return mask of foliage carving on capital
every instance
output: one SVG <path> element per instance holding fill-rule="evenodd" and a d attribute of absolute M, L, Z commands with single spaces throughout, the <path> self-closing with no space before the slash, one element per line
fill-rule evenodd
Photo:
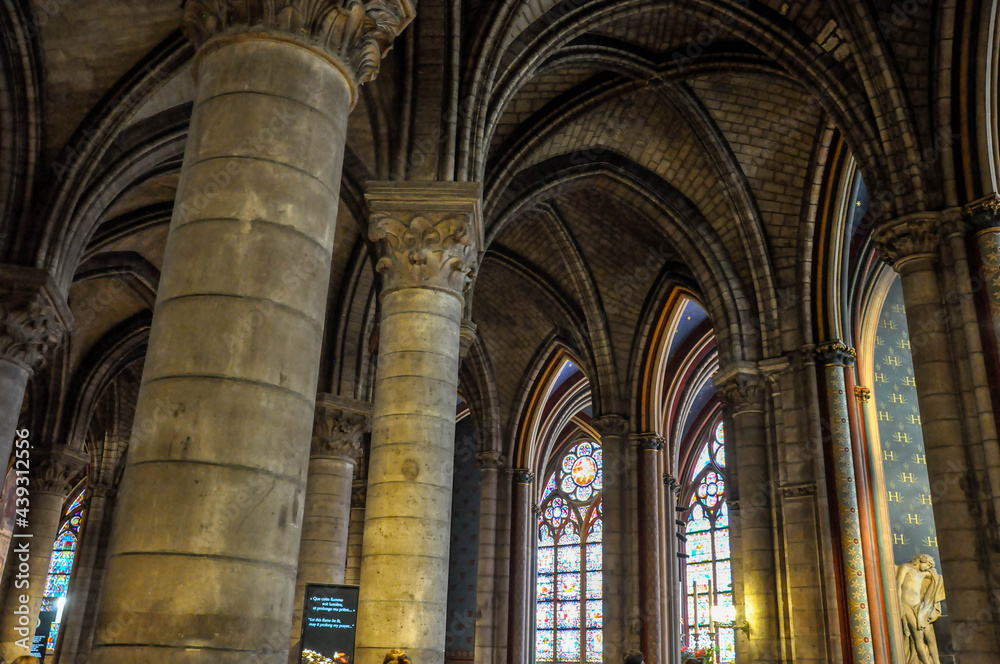
<path fill-rule="evenodd" d="M 833 365 L 838 364 L 846 366 L 853 366 L 857 356 L 855 349 L 839 341 L 835 341 L 821 344 L 817 348 L 817 354 L 826 365 Z"/>
<path fill-rule="evenodd" d="M 24 296 L 16 292 L 0 293 L 0 358 L 16 363 L 30 371 L 40 368 L 44 363 L 46 354 L 59 343 L 66 329 L 55 308 L 46 296 L 39 294 Z"/>
<path fill-rule="evenodd" d="M 603 437 L 624 437 L 628 435 L 629 429 L 629 424 L 628 419 L 623 416 L 616 414 L 604 414 L 594 419 L 591 423 L 595 430 Z"/>
<path fill-rule="evenodd" d="M 495 450 L 487 450 L 477 453 L 477 459 L 481 468 L 486 469 L 499 469 L 505 465 L 505 457 L 502 452 Z"/>
<path fill-rule="evenodd" d="M 921 257 L 936 258 L 942 229 L 942 214 L 935 212 L 925 212 L 902 217 L 876 229 L 871 236 L 884 261 L 898 270 L 902 263 L 908 259 Z"/>
<path fill-rule="evenodd" d="M 382 212 L 373 213 L 369 231 L 370 239 L 376 243 L 379 258 L 375 270 L 382 274 L 384 289 L 389 290 L 403 288 L 431 286 L 462 294 L 474 276 L 479 254 L 476 224 L 472 214 L 451 212 L 406 214 Z"/>
<path fill-rule="evenodd" d="M 371 430 L 372 420 L 369 415 L 344 410 L 324 404 L 318 404 L 315 416 L 311 455 L 314 458 L 338 458 L 358 465 L 363 455 L 363 435 Z"/>
<path fill-rule="evenodd" d="M 50 449 L 33 454 L 31 461 L 30 487 L 31 493 L 49 493 L 66 497 L 70 492 L 76 479 L 88 462 L 89 457 L 81 452 L 59 445 Z"/>
<path fill-rule="evenodd" d="M 712 378 L 724 403 L 730 408 L 733 413 L 738 413 L 751 410 L 761 410 L 765 394 L 765 384 L 761 373 L 755 368 L 738 366 L 718 371 Z"/>
<path fill-rule="evenodd" d="M 382 59 L 391 48 L 395 39 L 416 16 L 412 0 L 189 0 L 185 8 L 183 32 L 198 47 L 220 33 L 273 32 L 286 34 L 317 46 L 337 57 L 349 66 L 358 83 L 370 82 L 378 75 Z"/>
<path fill-rule="evenodd" d="M 661 451 L 665 449 L 666 445 L 665 439 L 660 435 L 653 433 L 640 435 L 638 439 L 638 447 L 643 450 L 652 451 Z"/>

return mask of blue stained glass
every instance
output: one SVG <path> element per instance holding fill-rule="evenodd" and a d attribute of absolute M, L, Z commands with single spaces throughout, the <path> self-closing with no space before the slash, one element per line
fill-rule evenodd
<path fill-rule="evenodd" d="M 732 628 L 720 628 L 719 633 L 719 659 L 724 663 L 735 662 L 736 658 L 735 651 L 735 630 Z"/>
<path fill-rule="evenodd" d="M 687 535 L 687 553 L 689 562 L 703 562 L 711 559 L 712 555 L 711 539 L 712 537 L 710 532 L 700 532 Z"/>
<path fill-rule="evenodd" d="M 688 524 L 686 529 L 688 534 L 695 532 L 707 531 L 711 529 L 711 524 L 705 515 L 704 510 L 700 504 L 695 504 L 691 510 Z"/>
<path fill-rule="evenodd" d="M 77 539 L 73 533 L 68 531 L 63 531 L 56 540 L 53 546 L 53 550 L 58 550 L 73 551 L 76 549 Z"/>
<path fill-rule="evenodd" d="M 716 443 L 714 446 L 714 451 L 715 463 L 721 468 L 726 468 L 726 462 L 725 447 L 720 443 Z"/>
<path fill-rule="evenodd" d="M 570 628 L 578 628 L 581 626 L 580 603 L 575 601 L 569 602 L 559 602 L 556 617 L 559 629 Z"/>
<path fill-rule="evenodd" d="M 592 524 L 590 532 L 587 537 L 587 541 L 593 543 L 599 543 L 602 541 L 603 533 L 603 523 L 599 516 L 599 519 Z"/>
<path fill-rule="evenodd" d="M 573 480 L 572 475 L 566 474 L 562 476 L 560 487 L 564 493 L 568 494 L 571 496 L 573 496 L 576 489 L 577 488 Z"/>
<path fill-rule="evenodd" d="M 708 585 L 711 578 L 711 574 L 712 562 L 704 562 L 702 563 L 690 563 L 688 566 L 688 578 L 687 585 L 690 590 L 695 582 L 696 583 L 700 593 L 704 593 Z"/>
<path fill-rule="evenodd" d="M 42 600 L 40 611 L 53 611 L 57 610 L 56 598 L 46 598 Z"/>
<path fill-rule="evenodd" d="M 601 628 L 603 621 L 603 600 L 590 600 L 586 602 L 586 628 Z"/>
<path fill-rule="evenodd" d="M 579 662 L 581 653 L 580 632 L 577 628 L 573 630 L 561 630 L 556 633 L 557 641 L 556 646 L 556 655 L 559 662 Z"/>
<path fill-rule="evenodd" d="M 556 478 L 554 473 L 550 478 L 544 490 L 541 498 L 540 503 L 544 503 L 551 494 L 555 491 L 556 487 Z"/>
<path fill-rule="evenodd" d="M 539 547 L 549 546 L 553 546 L 555 542 L 554 541 L 551 529 L 543 524 L 539 529 Z"/>
<path fill-rule="evenodd" d="M 569 474 L 572 470 L 576 460 L 576 456 L 574 452 L 570 451 L 563 460 L 561 468 L 563 473 Z"/>
<path fill-rule="evenodd" d="M 538 662 L 550 662 L 554 661 L 554 648 L 553 635 L 551 631 L 538 631 L 536 634 L 536 657 Z"/>
<path fill-rule="evenodd" d="M 570 546 L 560 547 L 558 551 L 558 570 L 560 573 L 569 572 L 578 572 L 580 568 L 580 545 Z"/>
<path fill-rule="evenodd" d="M 562 574 L 558 575 L 557 588 L 557 596 L 561 599 L 578 599 L 580 595 L 580 573 L 570 573 L 568 574 Z"/>
<path fill-rule="evenodd" d="M 603 595 L 603 575 L 602 571 L 587 572 L 587 599 L 600 599 Z"/>
<path fill-rule="evenodd" d="M 44 596 L 49 597 L 63 597 L 67 594 L 69 577 L 65 575 L 51 575 L 47 578 L 44 590 Z"/>
<path fill-rule="evenodd" d="M 586 550 L 586 569 L 592 571 L 601 570 L 603 563 L 603 547 L 601 543 L 592 543 L 587 545 Z"/>
<path fill-rule="evenodd" d="M 82 522 L 82 514 L 77 514 L 72 517 L 69 522 L 71 528 L 74 532 L 78 532 L 80 526 Z"/>
<path fill-rule="evenodd" d="M 552 630 L 555 626 L 555 608 L 553 602 L 538 602 L 536 613 L 536 625 L 539 630 L 545 629 Z"/>
<path fill-rule="evenodd" d="M 75 554 L 71 551 L 54 551 L 51 557 L 48 570 L 48 574 L 60 574 L 67 575 L 71 573 Z"/>
<path fill-rule="evenodd" d="M 539 601 L 548 600 L 552 600 L 554 597 L 554 577 L 550 575 L 538 575 L 537 582 L 537 598 Z"/>
<path fill-rule="evenodd" d="M 717 560 L 730 559 L 730 538 L 728 530 L 719 530 L 715 532 L 715 556 Z"/>
<path fill-rule="evenodd" d="M 576 454 L 581 457 L 588 457 L 592 455 L 593 449 L 590 443 L 584 442 L 577 447 Z"/>
<path fill-rule="evenodd" d="M 599 664 L 603 661 L 602 657 L 603 653 L 603 637 L 601 629 L 592 629 L 587 631 L 587 660 L 588 664 Z"/>
<path fill-rule="evenodd" d="M 715 436 L 716 440 L 720 443 L 724 443 L 725 439 L 724 431 L 724 427 L 721 421 L 717 426 L 715 432 Z"/>
<path fill-rule="evenodd" d="M 49 635 L 47 640 L 46 647 L 47 651 L 52 651 L 55 647 L 55 638 L 57 637 L 60 625 L 59 621 L 53 621 L 51 625 Z"/>
<path fill-rule="evenodd" d="M 717 579 L 716 587 L 720 591 L 732 590 L 732 572 L 730 562 L 728 561 L 717 563 L 716 571 Z"/>
<path fill-rule="evenodd" d="M 691 476 L 693 481 L 711 462 L 710 451 L 706 445 L 702 450 L 694 467 L 694 470 Z"/>
<path fill-rule="evenodd" d="M 85 499 L 86 492 L 82 491 L 77 497 L 70 506 L 66 509 L 65 514 L 70 515 L 78 508 L 82 505 Z"/>
<path fill-rule="evenodd" d="M 719 514 L 716 520 L 715 527 L 718 528 L 728 528 L 729 524 L 729 509 L 727 504 L 723 504 L 719 511 Z"/>
<path fill-rule="evenodd" d="M 538 547 L 538 572 L 541 574 L 550 574 L 554 573 L 554 564 L 555 550 L 550 547 Z"/>
<path fill-rule="evenodd" d="M 571 523 L 560 533 L 558 544 L 561 545 L 579 544 L 579 531 L 576 523 Z"/>
<path fill-rule="evenodd" d="M 733 600 L 733 595 L 729 592 L 720 592 L 716 594 L 715 605 L 722 607 L 731 607 L 734 605 Z"/>

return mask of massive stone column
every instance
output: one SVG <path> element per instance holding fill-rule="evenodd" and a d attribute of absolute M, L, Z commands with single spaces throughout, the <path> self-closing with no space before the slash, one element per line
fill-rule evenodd
<path fill-rule="evenodd" d="M 666 664 L 670 661 L 664 649 L 662 610 L 663 606 L 661 570 L 661 556 L 664 539 L 663 513 L 661 507 L 664 501 L 661 457 L 665 446 L 664 439 L 655 434 L 641 436 L 638 441 L 638 494 L 639 530 L 640 602 L 643 618 L 641 642 L 646 664 Z"/>
<path fill-rule="evenodd" d="M 871 614 L 859 511 L 859 504 L 849 412 L 849 403 L 844 373 L 854 363 L 855 351 L 840 342 L 821 344 L 817 350 L 823 360 L 826 392 L 828 405 L 834 476 L 837 497 L 843 559 L 843 570 L 847 604 L 846 608 L 850 629 L 850 642 L 855 664 L 875 664 L 875 655 L 872 636 Z"/>
<path fill-rule="evenodd" d="M 371 427 L 370 413 L 363 406 L 324 393 L 317 398 L 298 566 L 291 636 L 290 664 L 297 664 L 306 584 L 341 584 L 345 582 L 354 473 L 363 453 L 363 437 Z"/>
<path fill-rule="evenodd" d="M 981 501 L 973 456 L 974 443 L 968 433 L 948 325 L 948 312 L 938 274 L 943 214 L 928 212 L 903 217 L 878 228 L 873 237 L 884 258 L 899 273 L 902 283 L 914 370 L 939 547 L 955 652 L 961 664 L 984 664 L 997 661 L 1000 651 L 997 626 L 997 608 L 1000 604 L 1000 570 L 989 554 L 988 537 L 978 523 Z"/>
<path fill-rule="evenodd" d="M 358 664 L 380 664 L 387 650 L 399 647 L 420 664 L 442 664 L 445 645 L 451 500 L 453 483 L 455 415 L 464 293 L 478 261 L 483 239 L 479 184 L 467 183 L 398 183 L 369 183 L 367 196 L 371 213 L 370 234 L 380 256 L 376 267 L 382 278 L 380 337 L 366 511 L 356 654 Z"/>
<path fill-rule="evenodd" d="M 53 545 L 62 521 L 63 507 L 71 487 L 70 482 L 84 467 L 86 457 L 59 445 L 49 452 L 34 456 L 31 461 L 27 498 L 29 505 L 26 523 L 20 523 L 15 527 L 7 564 L 12 568 L 0 605 L 0 657 L 9 662 L 20 656 L 29 654 L 42 601 Z"/>
<path fill-rule="evenodd" d="M 737 606 L 737 624 L 746 619 L 752 629 L 747 647 L 748 662 L 763 663 L 781 661 L 778 597 L 772 512 L 772 485 L 771 468 L 768 456 L 764 412 L 764 383 L 759 371 L 755 366 L 734 365 L 717 372 L 712 379 L 719 388 L 725 403 L 732 433 L 727 428 L 727 438 L 732 434 L 733 444 L 727 447 L 735 452 L 735 459 L 729 462 L 728 467 L 736 472 L 735 494 L 730 502 L 738 501 L 738 515 L 730 520 L 738 524 L 739 563 L 742 579 L 742 606 Z M 734 563 L 738 554 L 734 551 Z"/>
<path fill-rule="evenodd" d="M 315 398 L 348 115 L 360 83 L 373 77 L 394 36 L 414 17 L 409 0 L 350 2 L 343 0 L 190 0 L 185 7 L 185 31 L 198 47 L 194 65 L 197 93 L 167 246 L 112 543 L 93 656 L 97 663 L 244 663 L 253 655 L 259 663 L 286 664 Z"/>
<path fill-rule="evenodd" d="M 512 474 L 511 537 L 508 614 L 507 664 L 519 664 L 530 661 L 535 646 L 532 641 L 535 627 L 531 618 L 534 614 L 530 606 L 534 593 L 535 570 L 531 564 L 535 547 L 535 524 L 537 519 L 536 506 L 534 502 L 534 474 L 525 469 L 513 469 Z"/>
<path fill-rule="evenodd" d="M 633 554 L 637 553 L 633 537 L 629 537 L 629 515 L 636 513 L 636 498 L 630 491 L 635 489 L 632 478 L 636 471 L 635 450 L 628 447 L 628 420 L 620 415 L 606 414 L 594 419 L 593 424 L 600 435 L 604 461 L 603 476 L 604 487 L 602 495 L 603 517 L 603 599 L 604 605 L 603 662 L 619 664 L 626 650 L 639 647 L 641 615 L 637 616 L 633 610 L 638 601 L 638 582 L 638 571 L 632 563 Z"/>
<path fill-rule="evenodd" d="M 34 371 L 43 364 L 45 354 L 58 343 L 73 321 L 64 299 L 47 272 L 38 269 L 0 264 L 0 459 L 9 460 L 27 383 Z"/>

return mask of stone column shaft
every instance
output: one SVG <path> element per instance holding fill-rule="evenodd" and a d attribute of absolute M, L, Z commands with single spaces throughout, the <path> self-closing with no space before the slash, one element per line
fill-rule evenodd
<path fill-rule="evenodd" d="M 497 600 L 496 578 L 498 549 L 497 525 L 499 479 L 504 457 L 498 452 L 490 451 L 478 454 L 481 467 L 481 488 L 476 630 L 475 637 L 475 661 L 484 664 L 491 664 L 495 663 L 496 651 L 494 642 L 497 613 L 504 607 Z"/>
<path fill-rule="evenodd" d="M 847 605 L 850 634 L 850 642 L 855 664 L 874 664 L 875 656 L 872 635 L 871 614 L 861 529 L 857 483 L 848 408 L 849 404 L 844 374 L 847 367 L 853 364 L 854 350 L 838 342 L 820 346 L 818 350 L 824 359 L 825 385 L 829 410 L 831 441 L 833 451 L 834 475 L 838 505 Z"/>
<path fill-rule="evenodd" d="M 667 569 L 666 580 L 666 599 L 665 608 L 667 629 L 665 636 L 664 661 L 669 662 L 680 662 L 683 633 L 681 625 L 683 620 L 683 606 L 686 601 L 685 589 L 681 586 L 683 559 L 678 558 L 679 544 L 677 537 L 679 529 L 675 521 L 679 520 L 678 501 L 679 486 L 676 477 L 666 474 L 663 479 L 665 490 L 665 510 L 667 531 L 666 544 Z"/>
<path fill-rule="evenodd" d="M 347 410 L 331 395 L 320 395 L 317 402 L 298 565 L 291 634 L 290 664 L 298 664 L 306 584 L 343 584 L 345 580 L 354 471 L 362 456 L 362 437 L 371 428 L 370 416 L 366 413 Z"/>
<path fill-rule="evenodd" d="M 260 664 L 287 662 L 311 433 L 348 114 L 357 94 L 356 84 L 371 78 L 392 38 L 413 16 L 408 1 L 349 3 L 331 0 L 274 2 L 191 0 L 185 6 L 185 31 L 199 48 L 195 60 L 197 95 L 171 224 L 112 544 L 93 655 L 97 663 L 244 664 L 252 655 Z"/>
<path fill-rule="evenodd" d="M 635 474 L 634 450 L 628 449 L 628 421 L 620 415 L 606 414 L 594 420 L 594 426 L 600 434 L 604 460 L 602 504 L 603 510 L 603 594 L 604 616 L 603 641 L 603 662 L 619 664 L 628 649 L 639 647 L 640 616 L 632 615 L 633 604 L 638 602 L 638 593 L 632 595 L 630 586 L 640 580 L 630 576 L 632 546 L 629 541 L 629 518 L 636 513 L 637 498 L 629 493 L 630 475 Z"/>
<path fill-rule="evenodd" d="M 758 663 L 781 661 L 781 657 L 777 578 L 773 534 L 771 483 L 771 470 L 767 449 L 767 436 L 764 412 L 764 384 L 757 369 L 735 366 L 718 371 L 713 380 L 720 389 L 729 411 L 732 424 L 732 445 L 726 447 L 735 451 L 735 458 L 728 462 L 728 469 L 735 469 L 737 493 L 730 502 L 738 501 L 738 515 L 731 509 L 731 523 L 739 539 L 740 554 L 739 567 L 742 579 L 742 607 L 737 606 L 737 625 L 745 619 L 753 629 L 746 649 L 750 661 Z"/>
<path fill-rule="evenodd" d="M 533 642 L 535 626 L 532 619 L 534 612 L 530 605 L 534 596 L 535 570 L 530 566 L 535 546 L 535 531 L 536 515 L 533 509 L 534 497 L 534 475 L 525 469 L 513 470 L 513 481 L 510 571 L 509 583 L 507 664 L 518 664 L 531 661 L 534 650 Z"/>
<path fill-rule="evenodd" d="M 1000 657 L 1000 640 L 995 612 L 983 608 L 1000 603 L 1000 571 L 987 553 L 977 518 L 979 496 L 972 493 L 970 483 L 975 471 L 971 463 L 970 441 L 963 423 L 964 417 L 948 329 L 945 303 L 938 276 L 940 236 L 943 229 L 941 213 L 921 213 L 896 220 L 877 230 L 873 237 L 885 260 L 899 273 L 902 283 L 911 348 L 942 568 L 955 651 L 962 663 L 984 664 Z"/>
<path fill-rule="evenodd" d="M 664 527 L 661 507 L 663 502 L 662 487 L 661 459 L 665 445 L 662 438 L 654 435 L 641 437 L 638 444 L 639 464 L 638 488 L 640 580 L 640 599 L 643 615 L 643 628 L 641 642 L 646 664 L 665 664 L 669 661 L 664 650 L 662 627 L 663 599 L 662 595 L 661 560 Z"/>
<path fill-rule="evenodd" d="M 446 633 L 448 570 L 454 456 L 455 416 L 464 292 L 483 245 L 478 183 L 368 183 L 368 199 L 371 212 L 370 235 L 381 257 L 376 267 L 382 276 L 380 333 L 366 511 L 356 655 L 358 664 L 380 664 L 389 649 L 400 648 L 420 664 L 443 664 Z"/>

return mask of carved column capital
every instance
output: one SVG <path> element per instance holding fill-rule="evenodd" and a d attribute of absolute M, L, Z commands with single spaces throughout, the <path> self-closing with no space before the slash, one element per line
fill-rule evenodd
<path fill-rule="evenodd" d="M 321 395 L 317 400 L 311 451 L 312 458 L 332 458 L 344 460 L 356 465 L 360 463 L 363 453 L 363 435 L 371 430 L 372 420 L 370 412 L 355 408 L 331 395 Z"/>
<path fill-rule="evenodd" d="M 254 33 L 281 34 L 316 47 L 340 61 L 359 85 L 372 80 L 379 74 L 382 59 L 391 48 L 395 39 L 416 16 L 413 0 L 189 0 L 185 8 L 182 31 L 199 48 L 215 36 Z"/>
<path fill-rule="evenodd" d="M 860 404 L 865 404 L 869 403 L 871 396 L 871 391 L 869 388 L 861 386 L 856 386 L 854 389 L 855 396 L 857 400 Z"/>
<path fill-rule="evenodd" d="M 106 499 L 112 497 L 114 494 L 115 489 L 111 484 L 105 483 L 97 483 L 88 486 L 88 489 L 91 493 L 92 497 L 97 498 L 102 498 Z"/>
<path fill-rule="evenodd" d="M 641 450 L 656 451 L 662 451 L 666 448 L 666 443 L 664 438 L 658 434 L 654 433 L 642 433 L 637 440 L 637 445 Z"/>
<path fill-rule="evenodd" d="M 592 420 L 591 424 L 602 437 L 624 437 L 628 434 L 629 428 L 628 419 L 621 415 L 609 413 L 600 416 Z"/>
<path fill-rule="evenodd" d="M 891 265 L 898 273 L 908 263 L 920 259 L 937 260 L 942 232 L 950 216 L 940 212 L 921 212 L 902 217 L 884 224 L 873 231 L 872 238 L 884 261 Z"/>
<path fill-rule="evenodd" d="M 484 469 L 498 469 L 504 466 L 505 462 L 505 457 L 500 451 L 492 450 L 485 450 L 487 451 L 482 451 L 477 454 L 477 459 L 481 468 Z"/>
<path fill-rule="evenodd" d="M 524 485 L 531 485 L 534 481 L 535 476 L 534 473 L 527 469 L 509 469 L 515 484 Z"/>
<path fill-rule="evenodd" d="M 1000 232 L 1000 197 L 992 195 L 988 197 L 970 204 L 965 209 L 965 213 L 972 230 L 977 233 L 992 231 L 995 232 Z"/>
<path fill-rule="evenodd" d="M 30 373 L 44 365 L 46 354 L 58 345 L 72 324 L 72 316 L 64 299 L 47 272 L 37 269 L 6 265 L 0 265 L 0 359 L 19 365 Z"/>
<path fill-rule="evenodd" d="M 59 495 L 64 497 L 68 495 L 73 486 L 72 482 L 86 465 L 89 459 L 87 455 L 75 450 L 59 445 L 33 456 L 31 460 L 30 481 L 30 489 L 32 493 L 47 493 Z"/>
<path fill-rule="evenodd" d="M 853 366 L 856 359 L 856 350 L 839 341 L 832 341 L 821 344 L 817 346 L 817 355 L 826 366 L 834 365 Z"/>
<path fill-rule="evenodd" d="M 759 412 L 763 410 L 764 392 L 764 380 L 760 371 L 753 363 L 737 363 L 725 369 L 721 369 L 712 375 L 712 379 L 719 391 L 721 397 L 734 415 L 746 412 Z"/>
<path fill-rule="evenodd" d="M 461 297 L 475 276 L 484 242 L 484 234 L 481 207 L 481 186 L 477 183 L 441 182 L 369 182 L 366 195 L 371 213 L 369 237 L 375 244 L 379 259 L 375 268 L 383 277 L 383 292 L 405 288 L 422 287 L 443 290 Z"/>

